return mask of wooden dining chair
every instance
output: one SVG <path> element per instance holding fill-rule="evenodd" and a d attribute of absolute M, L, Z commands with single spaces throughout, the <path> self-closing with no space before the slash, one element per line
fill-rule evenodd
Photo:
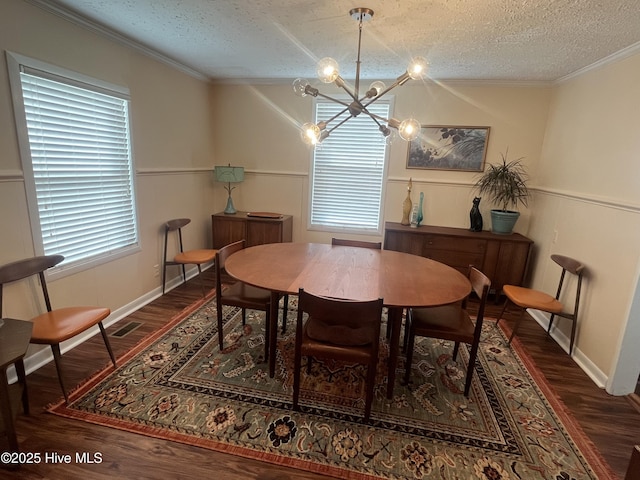
<path fill-rule="evenodd" d="M 534 309 L 551 314 L 546 335 L 549 335 L 555 316 L 566 318 L 572 322 L 569 352 L 571 356 L 574 344 L 583 275 L 586 273 L 585 266 L 579 261 L 563 255 L 552 254 L 551 259 L 562 268 L 559 282 L 555 297 L 538 290 L 512 285 L 504 285 L 503 290 L 506 300 L 503 308 L 496 322 L 496 326 L 501 319 L 508 305 L 512 303 L 523 309 L 514 326 L 509 342 L 510 344 L 514 337 L 527 309 Z M 560 299 L 567 271 L 577 277 L 573 311 L 567 312 Z"/>
<path fill-rule="evenodd" d="M 38 274 L 47 312 L 32 318 L 33 328 L 30 343 L 36 344 L 49 345 L 52 351 L 59 380 L 65 399 L 68 403 L 68 395 L 64 385 L 61 357 L 60 344 L 65 341 L 93 327 L 98 325 L 108 352 L 114 367 L 116 367 L 116 361 L 105 330 L 102 321 L 110 315 L 110 309 L 102 307 L 86 306 L 76 306 L 52 309 L 44 272 L 64 260 L 63 255 L 46 255 L 20 260 L 0 266 L 0 312 L 2 314 L 3 288 L 5 284 L 24 279 Z"/>
<path fill-rule="evenodd" d="M 460 342 L 471 345 L 465 382 L 464 395 L 468 397 L 481 336 L 486 301 L 491 283 L 490 279 L 479 270 L 470 265 L 468 275 L 472 288 L 480 301 L 475 323 L 471 319 L 467 309 L 468 296 L 460 303 L 436 307 L 424 308 L 410 308 L 407 319 L 408 329 L 406 352 L 406 365 L 404 383 L 409 384 L 415 337 L 418 336 L 443 339 L 455 342 L 452 358 L 456 360 Z"/>
<path fill-rule="evenodd" d="M 201 265 L 214 261 L 216 253 L 216 249 L 197 249 L 184 251 L 183 247 L 182 232 L 182 228 L 192 221 L 187 218 L 180 218 L 167 221 L 164 226 L 164 252 L 163 259 L 162 288 L 163 296 L 165 292 L 166 274 L 167 266 L 177 265 L 181 266 L 183 279 L 186 283 L 186 274 L 185 265 L 190 264 L 195 264 L 198 269 L 203 298 L 205 295 L 205 289 L 204 282 L 202 275 Z M 167 258 L 167 254 L 169 237 L 171 232 L 177 232 L 178 244 L 179 251 L 171 260 Z"/>
<path fill-rule="evenodd" d="M 336 360 L 367 365 L 367 375 L 365 381 L 366 392 L 364 418 L 365 422 L 369 420 L 373 398 L 376 370 L 378 360 L 380 328 L 383 300 L 353 301 L 315 296 L 300 289 L 299 293 L 294 362 L 293 409 L 299 411 L 299 404 L 302 356 L 308 357 L 307 374 L 311 369 L 311 358 Z M 303 321 L 306 313 L 307 320 Z"/>
<path fill-rule="evenodd" d="M 354 247 L 367 248 L 378 249 L 378 250 L 382 249 L 382 242 L 373 242 L 356 240 L 352 240 L 336 238 L 332 238 L 332 245 L 341 246 L 350 246 Z"/>
<path fill-rule="evenodd" d="M 266 312 L 265 342 L 265 361 L 269 356 L 268 345 L 270 327 L 271 291 L 260 288 L 254 287 L 243 282 L 235 280 L 223 286 L 222 278 L 227 275 L 224 269 L 226 261 L 231 255 L 245 248 L 245 239 L 225 246 L 217 251 L 215 258 L 216 280 L 216 298 L 218 333 L 219 347 L 222 352 L 224 348 L 223 321 L 223 306 L 231 306 L 240 307 L 242 311 L 242 325 L 246 324 L 246 309 L 252 309 Z M 284 298 L 283 307 L 283 322 L 287 323 L 288 295 L 284 294 L 278 298 Z"/>

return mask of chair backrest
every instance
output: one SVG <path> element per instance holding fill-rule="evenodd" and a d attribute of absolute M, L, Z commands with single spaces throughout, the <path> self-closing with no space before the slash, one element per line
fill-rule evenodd
<path fill-rule="evenodd" d="M 215 265 L 216 273 L 216 293 L 219 297 L 222 293 L 222 284 L 221 277 L 225 267 L 226 259 L 234 253 L 241 250 L 245 248 L 246 241 L 244 239 L 239 241 L 229 244 L 219 249 L 216 253 Z"/>
<path fill-rule="evenodd" d="M 476 318 L 475 334 L 476 338 L 481 332 L 484 315 L 485 306 L 488 296 L 491 284 L 491 280 L 482 272 L 473 266 L 470 266 L 468 276 L 473 290 L 478 297 L 480 301 Z"/>
<path fill-rule="evenodd" d="M 2 314 L 3 300 L 3 285 L 9 283 L 16 281 L 35 275 L 39 275 L 41 285 L 48 312 L 52 309 L 46 284 L 44 272 L 48 269 L 62 262 L 65 258 L 61 255 L 46 255 L 16 261 L 0 266 L 0 315 Z"/>
<path fill-rule="evenodd" d="M 297 339 L 301 338 L 303 317 L 304 312 L 314 319 L 314 324 L 327 328 L 325 332 L 315 332 L 320 336 L 314 336 L 315 339 L 329 344 L 347 346 L 370 344 L 377 353 L 383 302 L 382 299 L 362 301 L 357 301 L 317 296 L 307 292 L 299 288 L 298 308 Z M 362 338 L 362 334 L 366 334 L 369 338 Z"/>
<path fill-rule="evenodd" d="M 577 282 L 575 299 L 573 312 L 564 312 L 560 315 L 565 317 L 574 319 L 577 318 L 582 282 L 583 276 L 586 272 L 586 267 L 579 261 L 563 255 L 553 254 L 550 258 L 562 268 L 562 271 L 555 299 L 559 300 L 563 287 L 566 271 L 577 276 Z"/>
<path fill-rule="evenodd" d="M 332 245 L 343 246 L 350 246 L 363 248 L 382 249 L 382 242 L 373 242 L 354 240 L 342 239 L 336 238 L 332 238 Z"/>
<path fill-rule="evenodd" d="M 180 219 L 175 219 L 167 221 L 165 224 L 165 229 L 168 231 L 172 231 L 180 229 L 190 223 L 191 220 L 188 218 L 178 218 Z"/>
<path fill-rule="evenodd" d="M 169 232 L 176 231 L 177 229 L 179 244 L 179 251 L 183 253 L 183 245 L 181 229 L 185 226 L 191 222 L 191 220 L 187 218 L 180 218 L 176 219 L 170 220 L 165 223 L 164 246 L 164 255 L 165 263 L 167 260 L 167 252 L 168 240 Z"/>

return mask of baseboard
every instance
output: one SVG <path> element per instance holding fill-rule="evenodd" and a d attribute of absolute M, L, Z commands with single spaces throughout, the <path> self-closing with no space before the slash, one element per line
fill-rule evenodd
<path fill-rule="evenodd" d="M 139 297 L 131 302 L 116 310 L 112 311 L 110 315 L 103 322 L 105 328 L 115 324 L 159 297 L 162 296 L 162 287 L 161 285 Z M 51 350 L 48 346 L 44 346 L 39 350 L 25 357 L 24 360 L 25 370 L 27 374 L 37 370 L 53 360 L 53 356 Z M 99 327 L 96 326 L 59 345 L 63 354 L 68 351 L 83 343 L 95 335 L 100 333 Z M 176 276 L 167 283 L 165 290 L 167 292 L 175 288 L 183 283 L 182 276 Z M 15 368 L 12 366 L 7 369 L 7 376 L 9 383 L 14 383 L 17 379 Z M 186 276 L 188 280 L 198 275 L 198 271 L 196 267 L 186 270 Z M 203 266 L 202 270 L 205 271 L 214 264 Z"/>
<path fill-rule="evenodd" d="M 597 367 L 588 357 L 584 355 L 578 347 L 574 345 L 572 358 L 591 379 L 598 387 L 603 389 L 606 387 L 608 376 Z M 569 354 L 570 338 L 565 335 L 562 331 L 557 328 L 557 323 L 562 321 L 562 318 L 557 318 L 551 331 L 550 335 L 567 354 Z M 528 309 L 527 311 L 546 332 L 549 324 L 549 320 L 545 314 L 541 311 Z"/>

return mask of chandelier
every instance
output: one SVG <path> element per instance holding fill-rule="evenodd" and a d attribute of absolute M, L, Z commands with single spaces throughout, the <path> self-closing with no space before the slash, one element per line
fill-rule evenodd
<path fill-rule="evenodd" d="M 342 105 L 344 109 L 329 119 L 321 121 L 316 124 L 311 122 L 305 123 L 301 128 L 301 135 L 305 143 L 314 146 L 321 142 L 329 136 L 331 132 L 349 120 L 361 114 L 368 115 L 377 125 L 383 137 L 389 137 L 392 128 L 397 130 L 401 138 L 408 141 L 414 140 L 420 134 L 420 125 L 418 121 L 412 118 L 401 121 L 394 118 L 386 119 L 369 111 L 367 107 L 397 86 L 405 84 L 410 79 L 422 79 L 426 74 L 428 63 L 423 57 L 414 57 L 405 72 L 396 79 L 392 85 L 388 87 L 381 81 L 374 81 L 366 92 L 360 98 L 360 60 L 362 29 L 364 22 L 371 20 L 374 13 L 372 9 L 360 7 L 349 10 L 350 16 L 359 23 L 358 45 L 354 88 L 350 89 L 339 74 L 339 67 L 337 61 L 329 57 L 322 58 L 317 65 L 318 79 L 324 83 L 334 83 L 337 87 L 341 88 L 351 97 L 351 101 L 344 101 L 321 93 L 305 79 L 297 78 L 293 83 L 294 92 L 299 96 L 321 97 Z"/>

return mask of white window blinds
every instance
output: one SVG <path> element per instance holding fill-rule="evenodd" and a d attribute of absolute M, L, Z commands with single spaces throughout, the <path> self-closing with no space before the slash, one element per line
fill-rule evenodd
<path fill-rule="evenodd" d="M 315 148 L 313 159 L 311 197 L 310 227 L 331 229 L 376 232 L 381 230 L 381 213 L 386 154 L 386 143 L 377 126 L 369 116 L 363 114 L 350 119 L 332 132 L 328 138 Z M 316 122 L 332 117 L 342 110 L 345 106 L 323 99 L 318 99 L 315 104 Z M 385 98 L 367 107 L 370 112 L 388 119 L 390 107 L 389 100 Z"/>
<path fill-rule="evenodd" d="M 120 92 L 111 92 L 102 87 L 44 71 L 20 65 L 20 80 L 30 159 L 23 158 L 27 191 L 31 193 L 31 214 L 37 209 L 38 224 L 31 227 L 40 231 L 42 254 L 61 254 L 65 257 L 64 266 L 96 260 L 100 261 L 138 246 L 138 237 L 136 225 L 132 165 L 129 133 L 128 98 Z"/>

